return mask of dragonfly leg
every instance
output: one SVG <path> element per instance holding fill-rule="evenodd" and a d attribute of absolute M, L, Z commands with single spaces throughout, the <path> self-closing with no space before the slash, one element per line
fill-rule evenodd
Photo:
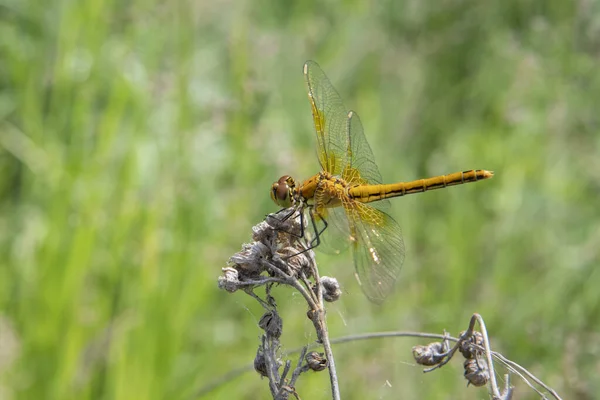
<path fill-rule="evenodd" d="M 283 229 L 279 226 L 273 228 L 284 233 L 286 233 L 296 238 L 300 238 L 304 237 L 304 222 L 303 213 L 301 209 L 295 208 L 291 208 L 290 212 L 283 216 L 283 218 L 279 218 L 272 214 L 267 215 L 267 218 L 271 218 L 275 220 L 280 224 L 284 223 L 297 212 L 299 213 L 300 217 L 300 234 L 296 233 L 291 230 L 290 231 Z M 282 209 L 276 213 L 278 214 L 281 212 L 289 209 Z"/>
<path fill-rule="evenodd" d="M 282 258 L 285 260 L 298 255 L 302 254 L 319 246 L 321 242 L 320 235 L 327 229 L 328 225 L 325 219 L 316 212 L 314 212 L 311 207 L 309 212 L 311 223 L 315 237 L 311 239 L 306 248 L 299 252 L 289 256 Z M 304 214 L 302 211 L 300 214 L 301 232 L 300 236 L 306 239 L 305 235 L 304 226 Z M 315 219 L 315 213 L 322 220 L 324 225 L 320 231 L 318 228 Z M 297 238 L 299 236 L 293 235 Z"/>
<path fill-rule="evenodd" d="M 317 212 L 311 209 L 310 212 L 311 223 L 315 236 L 310 243 L 309 250 L 319 246 L 321 242 L 320 237 L 323 232 L 327 229 L 328 225 L 326 219 Z M 315 215 L 317 215 L 323 223 L 323 227 L 319 232 L 315 219 Z"/>
<path fill-rule="evenodd" d="M 311 239 L 307 247 L 301 251 L 291 256 L 287 257 L 288 258 L 298 255 L 313 249 L 319 246 L 321 242 L 320 235 L 327 229 L 328 225 L 326 219 L 321 216 L 311 208 L 309 212 L 311 223 L 315 237 Z M 322 220 L 324 225 L 320 231 L 318 228 L 315 219 L 315 213 Z M 303 212 L 301 215 L 301 224 L 302 228 L 301 229 L 302 235 L 304 238 L 304 229 Z"/>
<path fill-rule="evenodd" d="M 295 254 L 282 258 L 285 260 L 306 252 L 319 246 L 321 243 L 320 237 L 327 228 L 328 224 L 325 218 L 317 211 L 315 211 L 313 207 L 308 206 L 312 229 L 315 236 L 308 241 L 305 234 L 305 224 L 304 207 L 291 208 L 290 211 L 281 218 L 272 214 L 267 215 L 267 218 L 272 218 L 280 224 L 284 223 L 298 212 L 300 219 L 300 233 L 297 233 L 292 230 L 281 229 L 281 226 L 274 226 L 273 228 L 279 231 L 290 235 L 298 239 L 303 238 L 306 240 L 307 247 Z M 317 216 L 323 223 L 323 227 L 319 230 L 316 221 Z M 282 209 L 275 214 L 278 214 L 289 209 Z"/>

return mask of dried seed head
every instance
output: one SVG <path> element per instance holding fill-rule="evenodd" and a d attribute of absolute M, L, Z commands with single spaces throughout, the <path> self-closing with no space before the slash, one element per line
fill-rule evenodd
<path fill-rule="evenodd" d="M 262 242 L 266 237 L 271 241 L 278 243 L 280 247 L 285 247 L 294 245 L 302 235 L 302 232 L 298 210 L 294 208 L 282 209 L 277 213 L 267 215 L 265 220 L 270 232 L 268 234 L 259 230 L 255 233 L 255 238 L 261 238 Z"/>
<path fill-rule="evenodd" d="M 336 278 L 324 276 L 320 278 L 323 289 L 323 296 L 324 300 L 328 302 L 332 302 L 337 301 L 340 297 L 342 293 L 340 286 Z"/>
<path fill-rule="evenodd" d="M 468 380 L 468 384 L 471 384 L 478 387 L 485 385 L 489 380 L 490 376 L 488 366 L 485 360 L 476 358 L 465 360 L 464 365 L 464 377 Z"/>
<path fill-rule="evenodd" d="M 261 318 L 259 322 L 259 327 L 265 331 L 267 335 L 277 338 L 281 337 L 282 329 L 282 319 L 274 309 L 273 311 L 269 311 L 264 314 Z"/>
<path fill-rule="evenodd" d="M 321 371 L 328 367 L 328 360 L 324 357 L 324 353 L 310 352 L 305 357 L 305 359 L 309 368 L 314 371 Z"/>
<path fill-rule="evenodd" d="M 483 336 L 480 332 L 474 331 L 472 336 L 464 340 L 461 340 L 459 350 L 466 359 L 472 359 L 483 354 L 483 347 L 484 343 Z M 462 338 L 466 331 L 460 332 L 460 337 Z"/>
<path fill-rule="evenodd" d="M 300 237 L 302 232 L 301 228 L 300 219 L 300 214 L 298 208 L 292 207 L 291 208 L 283 209 L 276 213 L 267 215 L 266 221 L 272 229 L 282 232 L 288 233 L 296 237 Z M 306 226 L 306 219 L 304 219 L 305 224 Z"/>
<path fill-rule="evenodd" d="M 223 275 L 218 278 L 218 287 L 232 293 L 239 289 L 239 275 L 238 271 L 234 268 L 228 267 L 224 267 L 226 268 L 222 268 Z"/>
<path fill-rule="evenodd" d="M 233 255 L 229 260 L 229 264 L 239 272 L 241 280 L 248 278 L 256 277 L 262 273 L 265 269 L 264 264 L 262 261 L 269 256 L 270 252 L 269 248 L 264 244 L 259 242 L 255 242 L 251 244 L 244 244 L 241 251 Z"/>
<path fill-rule="evenodd" d="M 305 276 L 309 277 L 312 275 L 310 265 L 311 267 L 309 256 L 308 258 L 307 252 L 301 252 L 302 250 L 292 246 L 288 246 L 278 251 L 278 253 L 281 257 L 285 261 L 288 268 L 287 272 L 291 275 L 295 276 L 299 276 L 300 272 L 303 272 Z"/>
<path fill-rule="evenodd" d="M 265 220 L 256 225 L 252 227 L 252 232 L 253 232 L 252 236 L 253 240 L 257 242 L 268 243 L 272 243 L 277 236 L 277 232 L 272 225 Z"/>
<path fill-rule="evenodd" d="M 428 366 L 433 366 L 439 364 L 443 360 L 445 351 L 443 342 L 434 342 L 427 345 L 417 345 L 412 348 L 413 357 L 418 364 Z"/>
<path fill-rule="evenodd" d="M 259 348 L 257 352 L 256 356 L 254 360 L 254 368 L 262 377 L 266 377 L 268 376 L 267 372 L 267 368 L 266 361 L 264 354 L 261 348 Z"/>

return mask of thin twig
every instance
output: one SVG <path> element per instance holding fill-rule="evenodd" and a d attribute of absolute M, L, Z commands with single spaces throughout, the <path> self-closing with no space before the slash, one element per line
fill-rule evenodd
<path fill-rule="evenodd" d="M 301 350 L 300 353 L 297 366 L 294 371 L 290 380 L 290 386 L 295 387 L 295 384 L 300 375 L 304 370 L 303 365 L 304 359 L 308 350 L 308 346 L 304 346 Z"/>
<path fill-rule="evenodd" d="M 291 361 L 287 360 L 285 364 L 283 372 L 281 375 L 278 386 L 279 386 L 279 390 L 276 396 L 275 395 L 275 399 L 286 398 L 287 398 L 287 393 L 289 393 L 285 384 L 285 380 L 290 370 L 291 366 Z"/>
<path fill-rule="evenodd" d="M 319 341 L 322 345 L 328 362 L 331 387 L 333 399 L 338 400 L 340 399 L 340 394 L 336 368 L 331 343 L 329 337 L 326 319 L 326 314 L 323 297 L 323 287 L 319 283 L 316 288 L 318 304 L 318 309 L 314 309 L 315 313 L 316 321 L 313 321 L 317 330 Z M 320 282 L 320 278 L 316 263 L 311 263 L 312 273 L 316 282 Z"/>
<path fill-rule="evenodd" d="M 544 397 L 544 395 L 529 382 L 529 378 L 533 381 L 538 385 L 542 387 L 549 393 L 557 400 L 563 400 L 556 391 L 543 382 L 526 369 L 517 363 L 508 359 L 501 354 L 496 352 L 492 352 L 493 356 L 506 366 L 510 371 L 517 375 L 531 388 L 537 392 L 540 396 Z"/>
<path fill-rule="evenodd" d="M 278 367 L 274 349 L 270 345 L 269 341 L 265 334 L 262 337 L 262 346 L 266 363 L 267 369 L 266 367 L 267 376 L 269 380 L 269 385 L 272 396 L 275 397 L 278 392 L 278 388 L 276 383 L 279 379 Z"/>
<path fill-rule="evenodd" d="M 361 334 L 357 334 L 331 339 L 331 344 L 343 344 L 366 340 L 392 338 L 414 338 L 447 340 L 453 342 L 458 342 L 459 338 L 436 333 L 430 333 L 407 331 L 389 331 L 387 332 L 374 332 Z M 245 373 L 253 370 L 253 365 L 248 365 L 230 371 L 217 379 L 196 391 L 192 398 L 193 400 L 207 395 L 217 388 L 235 379 Z M 499 353 L 492 352 L 493 356 L 500 361 L 525 375 L 548 391 L 555 400 L 563 400 L 556 392 L 547 385 L 532 374 L 525 368 L 514 362 L 509 360 Z M 319 347 L 321 345 L 313 343 L 308 345 L 289 350 L 282 355 L 285 357 Z M 522 375 L 518 373 L 516 374 L 521 377 Z"/>
<path fill-rule="evenodd" d="M 484 351 L 488 365 L 490 378 L 490 383 L 491 395 L 496 399 L 500 399 L 502 396 L 497 385 L 496 377 L 494 371 L 490 345 L 486 327 L 482 317 L 476 313 L 472 316 L 469 328 L 471 332 L 474 325 L 474 320 L 477 320 L 483 336 L 483 341 L 485 352 Z"/>

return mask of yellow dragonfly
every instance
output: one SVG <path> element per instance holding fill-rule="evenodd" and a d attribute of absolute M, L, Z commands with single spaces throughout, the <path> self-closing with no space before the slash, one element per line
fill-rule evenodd
<path fill-rule="evenodd" d="M 355 275 L 364 293 L 373 302 L 381 304 L 393 290 L 404 260 L 405 251 L 400 227 L 394 219 L 383 211 L 388 205 L 389 198 L 487 179 L 493 177 L 493 172 L 484 170 L 471 170 L 406 182 L 382 184 L 382 179 L 370 147 L 365 137 L 359 116 L 355 112 L 346 110 L 339 95 L 317 63 L 309 60 L 303 67 L 317 136 L 317 153 L 321 168 L 320 172 L 299 184 L 291 176 L 285 175 L 272 185 L 271 197 L 276 204 L 282 207 L 293 207 L 302 213 L 307 210 L 315 231 L 315 247 L 321 243 L 320 236 L 327 227 L 335 235 L 351 245 L 355 267 Z M 328 246 L 339 241 L 328 241 Z M 321 229 L 317 228 L 315 221 L 321 225 Z"/>

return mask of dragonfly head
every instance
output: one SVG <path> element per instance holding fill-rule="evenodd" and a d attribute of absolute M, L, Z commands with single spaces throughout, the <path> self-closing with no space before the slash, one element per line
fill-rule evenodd
<path fill-rule="evenodd" d="M 272 185 L 270 196 L 272 200 L 278 205 L 285 208 L 292 206 L 294 202 L 295 181 L 291 176 L 285 175 Z"/>

